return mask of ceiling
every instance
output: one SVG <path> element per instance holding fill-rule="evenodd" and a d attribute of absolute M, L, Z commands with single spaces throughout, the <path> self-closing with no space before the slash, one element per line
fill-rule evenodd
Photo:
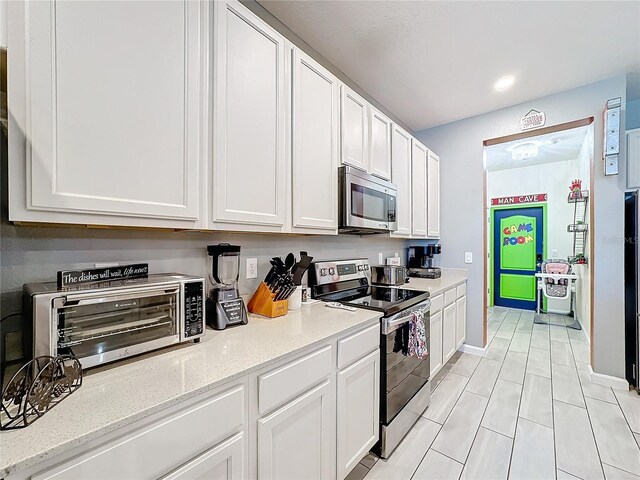
<path fill-rule="evenodd" d="M 265 8 L 402 121 L 415 131 L 484 113 L 629 72 L 640 73 L 640 1 L 394 1 L 258 0 Z M 516 75 L 516 83 L 510 90 L 499 93 L 492 89 L 497 78 L 508 74 Z"/>
<path fill-rule="evenodd" d="M 485 148 L 485 168 L 490 172 L 558 162 L 574 160 L 578 158 L 582 145 L 591 126 L 583 126 L 576 128 L 494 145 Z M 538 154 L 532 157 L 519 159 L 513 159 L 513 152 L 518 150 L 522 144 L 525 149 L 534 144 Z"/>

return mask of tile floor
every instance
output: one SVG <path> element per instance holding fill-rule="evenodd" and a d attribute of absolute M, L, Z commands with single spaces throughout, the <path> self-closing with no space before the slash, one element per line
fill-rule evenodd
<path fill-rule="evenodd" d="M 495 307 L 491 310 L 488 324 L 489 346 L 484 358 L 458 352 L 432 380 L 432 403 L 388 461 L 380 460 L 370 454 L 349 475 L 348 480 L 398 479 L 402 480 L 470 478 L 483 480 L 506 479 L 640 479 L 640 396 L 633 392 L 617 390 L 591 383 L 588 371 L 589 351 L 582 332 L 565 328 L 563 317 L 551 315 L 552 326 L 533 324 L 533 312 Z"/>

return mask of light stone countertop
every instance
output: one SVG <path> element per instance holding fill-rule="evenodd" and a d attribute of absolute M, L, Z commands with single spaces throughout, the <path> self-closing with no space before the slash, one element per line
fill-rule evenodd
<path fill-rule="evenodd" d="M 89 441 L 230 381 L 315 345 L 356 330 L 380 317 L 379 312 L 362 309 L 353 312 L 325 307 L 323 303 L 307 305 L 282 317 L 272 319 L 250 315 L 249 324 L 217 332 L 209 329 L 199 344 L 187 343 L 123 361 L 88 372 L 83 379 L 82 387 L 33 424 L 21 430 L 0 433 L 0 478 L 77 447 Z"/>
<path fill-rule="evenodd" d="M 440 278 L 436 279 L 417 278 L 411 277 L 410 281 L 402 286 L 402 288 L 417 290 L 428 291 L 431 297 L 437 296 L 447 290 L 468 281 L 468 274 L 467 270 L 463 269 L 442 268 L 441 271 L 442 274 Z"/>

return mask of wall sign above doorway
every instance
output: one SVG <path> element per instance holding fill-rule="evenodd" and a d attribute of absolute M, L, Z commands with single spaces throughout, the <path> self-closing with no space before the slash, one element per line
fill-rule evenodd
<path fill-rule="evenodd" d="M 536 194 L 503 197 L 491 198 L 491 206 L 497 206 L 529 203 L 546 202 L 547 200 L 547 193 L 542 193 Z"/>
<path fill-rule="evenodd" d="M 520 127 L 521 131 L 524 131 L 544 126 L 546 121 L 545 113 L 532 109 L 525 116 L 520 119 Z"/>

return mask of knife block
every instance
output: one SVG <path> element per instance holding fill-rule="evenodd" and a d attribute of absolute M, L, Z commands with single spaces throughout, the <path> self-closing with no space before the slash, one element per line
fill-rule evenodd
<path fill-rule="evenodd" d="M 265 282 L 261 282 L 259 286 L 251 298 L 247 306 L 248 310 L 252 313 L 272 318 L 284 315 L 288 313 L 288 300 L 275 301 L 274 298 L 275 295 L 271 292 Z"/>

